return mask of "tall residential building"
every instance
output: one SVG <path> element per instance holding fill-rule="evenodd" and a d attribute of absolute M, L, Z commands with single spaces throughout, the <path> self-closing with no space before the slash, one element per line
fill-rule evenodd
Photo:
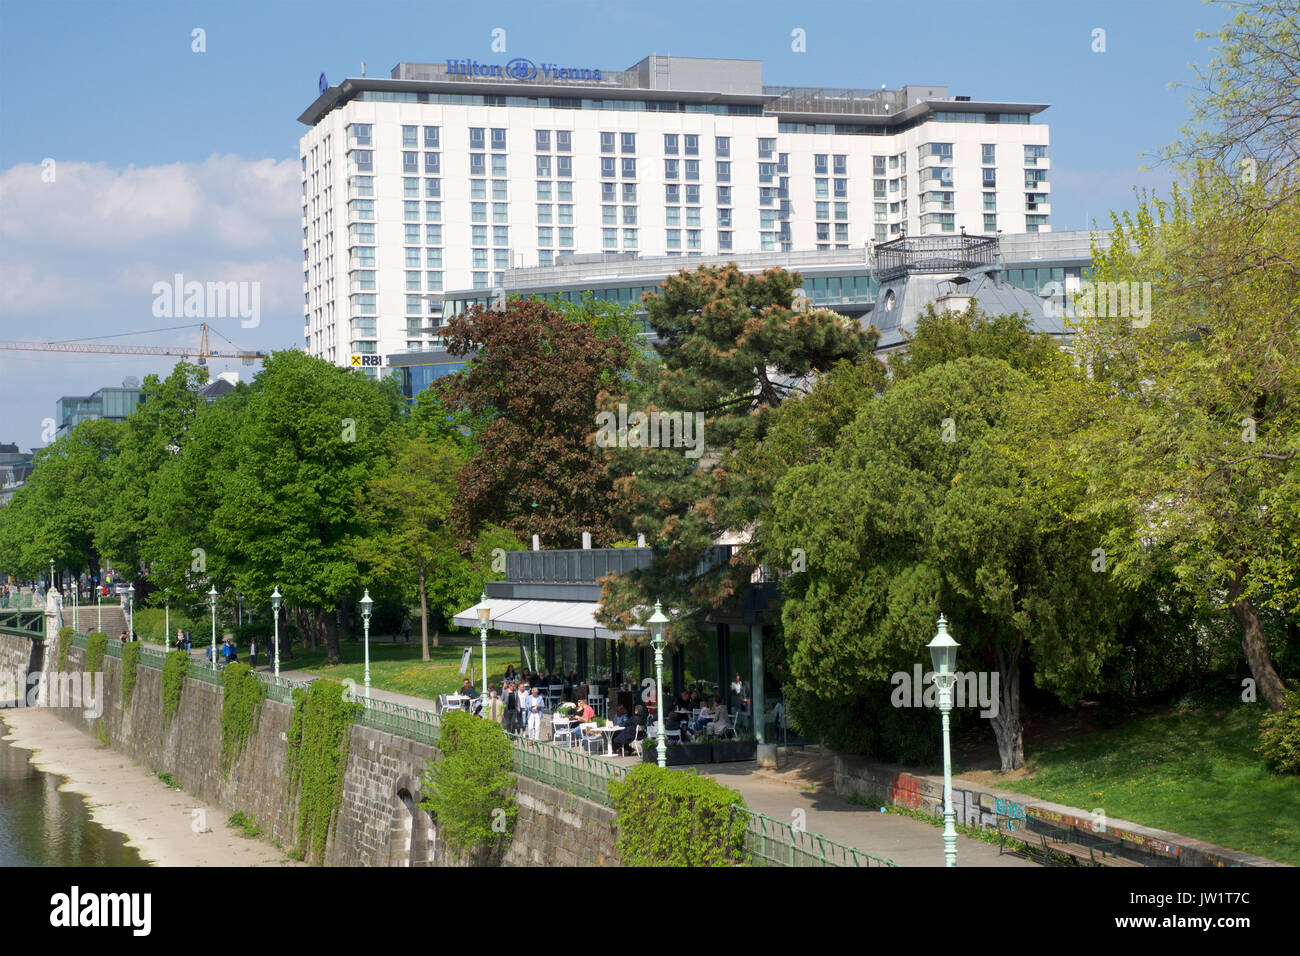
<path fill-rule="evenodd" d="M 649 56 L 626 71 L 515 60 L 499 65 L 452 59 L 443 64 L 398 63 L 390 78 L 351 78 L 324 91 L 299 119 L 311 129 L 301 138 L 306 349 L 339 365 L 367 364 L 366 356 L 425 347 L 442 319 L 444 290 L 500 288 L 507 269 L 550 266 L 565 254 L 613 252 L 650 256 L 694 256 L 861 248 L 907 235 L 1049 231 L 1049 126 L 1031 121 L 1045 104 L 976 102 L 930 85 L 878 91 L 763 86 L 759 61 Z"/>

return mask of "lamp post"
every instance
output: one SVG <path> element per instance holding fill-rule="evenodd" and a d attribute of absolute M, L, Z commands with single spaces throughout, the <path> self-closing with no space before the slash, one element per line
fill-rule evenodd
<path fill-rule="evenodd" d="M 362 612 L 365 639 L 364 652 L 364 682 L 366 689 L 366 697 L 370 698 L 370 675 L 369 652 L 369 627 L 373 602 L 366 589 L 360 604 Z"/>
<path fill-rule="evenodd" d="M 487 691 L 487 677 L 486 646 L 487 634 L 490 624 L 491 609 L 487 604 L 487 594 L 481 593 L 480 606 L 477 611 L 479 619 L 479 625 L 481 647 L 482 681 L 482 697 L 485 701 L 484 706 L 486 706 Z"/>
<path fill-rule="evenodd" d="M 102 633 L 102 600 L 103 586 L 102 583 L 97 585 L 95 590 L 96 594 L 97 616 L 97 632 Z"/>
<path fill-rule="evenodd" d="M 211 609 L 212 625 L 211 654 L 211 667 L 214 671 L 217 665 L 216 636 L 216 625 L 215 612 L 218 594 L 213 585 L 208 592 L 208 601 Z"/>
<path fill-rule="evenodd" d="M 955 681 L 955 663 L 958 644 L 948 633 L 946 618 L 941 614 L 938 620 L 938 631 L 929 645 L 938 693 L 942 722 L 944 769 L 944 823 L 943 838 L 945 850 L 945 863 L 947 867 L 956 867 L 957 835 L 955 829 L 955 813 L 952 801 L 950 744 L 950 715 L 953 705 L 953 689 Z"/>
<path fill-rule="evenodd" d="M 78 576 L 74 575 L 71 587 L 74 616 L 74 630 L 79 631 L 79 624 L 77 594 L 79 582 Z"/>
<path fill-rule="evenodd" d="M 656 601 L 654 613 L 648 622 L 651 633 L 651 641 L 655 655 L 656 679 L 656 735 L 657 739 L 656 752 L 658 766 L 666 769 L 666 753 L 662 683 L 663 650 L 665 645 L 665 628 L 669 620 L 662 612 L 661 603 Z"/>
<path fill-rule="evenodd" d="M 278 680 L 279 676 L 280 656 L 278 634 L 278 619 L 279 611 L 281 606 L 282 598 L 276 586 L 271 597 L 275 621 L 274 626 L 275 643 L 274 644 L 274 675 Z"/>
<path fill-rule="evenodd" d="M 170 588 L 165 589 L 165 617 L 164 640 L 164 649 L 170 644 L 170 623 L 169 612 Z"/>
<path fill-rule="evenodd" d="M 50 571 L 50 588 L 54 589 L 55 571 L 55 562 L 53 558 L 49 559 Z"/>
<path fill-rule="evenodd" d="M 133 640 L 135 635 L 133 624 L 133 609 L 134 589 L 133 584 L 128 584 L 127 592 L 128 604 L 128 640 Z"/>

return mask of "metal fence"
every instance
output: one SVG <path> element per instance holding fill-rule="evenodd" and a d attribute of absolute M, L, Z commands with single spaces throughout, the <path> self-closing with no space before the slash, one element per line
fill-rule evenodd
<path fill-rule="evenodd" d="M 608 786 L 610 779 L 622 779 L 627 771 L 623 767 L 585 753 L 560 747 L 548 742 L 531 740 L 521 735 L 508 734 L 511 741 L 513 766 L 516 772 L 570 793 L 612 807 Z"/>
<path fill-rule="evenodd" d="M 745 816 L 745 848 L 750 864 L 758 866 L 799 867 L 860 867 L 865 866 L 892 867 L 897 865 L 893 862 L 785 822 L 779 821 L 747 808 L 739 807 L 734 809 Z"/>

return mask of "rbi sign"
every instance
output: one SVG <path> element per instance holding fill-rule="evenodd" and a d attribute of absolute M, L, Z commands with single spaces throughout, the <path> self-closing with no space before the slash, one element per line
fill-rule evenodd
<path fill-rule="evenodd" d="M 375 354 L 353 354 L 351 357 L 351 367 L 380 367 L 382 364 L 382 356 Z"/>

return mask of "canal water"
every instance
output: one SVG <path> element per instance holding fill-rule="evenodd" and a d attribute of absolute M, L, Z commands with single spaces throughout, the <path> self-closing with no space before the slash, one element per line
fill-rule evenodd
<path fill-rule="evenodd" d="M 0 866 L 64 866 L 77 867 L 146 865 L 135 850 L 126 846 L 127 837 L 93 822 L 83 796 L 58 790 L 65 778 L 38 770 L 29 761 L 31 751 L 15 747 L 0 739 Z M 5 727 L 0 723 L 0 736 Z"/>

